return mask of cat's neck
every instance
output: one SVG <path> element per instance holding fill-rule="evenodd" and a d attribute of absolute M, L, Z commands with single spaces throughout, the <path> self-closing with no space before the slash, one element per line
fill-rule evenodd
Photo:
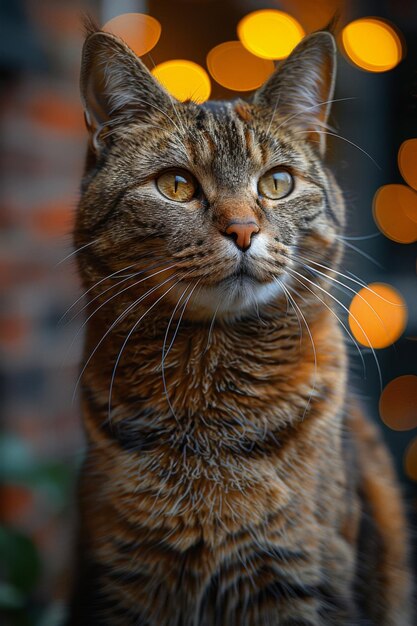
<path fill-rule="evenodd" d="M 161 433 L 172 442 L 193 439 L 196 429 L 209 447 L 230 444 L 231 448 L 251 445 L 267 436 L 274 437 L 306 417 L 323 397 L 332 395 L 332 388 L 343 396 L 345 355 L 343 349 L 334 349 L 335 344 L 342 346 L 336 326 L 328 311 L 322 311 L 307 327 L 295 316 L 280 315 L 252 316 L 233 322 L 220 319 L 213 324 L 186 320 L 173 322 L 171 331 L 167 332 L 168 319 L 150 319 L 125 341 L 123 335 L 115 335 L 96 352 L 85 373 L 86 398 L 94 398 L 94 410 L 103 422 L 109 417 L 112 423 L 129 423 L 129 432 L 144 430 L 153 432 L 152 441 Z M 103 332 L 103 327 L 97 323 L 88 330 L 86 355 L 90 354 Z"/>

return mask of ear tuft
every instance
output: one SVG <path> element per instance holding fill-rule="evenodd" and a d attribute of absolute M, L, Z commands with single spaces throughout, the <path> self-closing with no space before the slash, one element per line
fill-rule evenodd
<path fill-rule="evenodd" d="M 86 12 L 82 16 L 82 22 L 84 33 L 85 39 L 96 32 L 100 31 L 100 27 L 98 23 L 95 19 L 91 14 Z"/>
<path fill-rule="evenodd" d="M 326 31 L 330 33 L 335 37 L 337 33 L 341 17 L 341 11 L 338 7 L 327 25 L 322 29 L 320 30 L 325 31 Z"/>
<path fill-rule="evenodd" d="M 324 137 L 322 129 L 326 125 L 334 90 L 336 63 L 336 47 L 334 39 L 331 33 L 327 31 L 319 31 L 304 38 L 284 61 L 277 68 L 274 73 L 256 93 L 254 99 L 255 104 L 272 109 L 280 116 L 284 116 L 293 127 L 299 127 L 301 131 L 305 131 L 307 136 L 319 142 L 321 151 L 324 151 Z"/>

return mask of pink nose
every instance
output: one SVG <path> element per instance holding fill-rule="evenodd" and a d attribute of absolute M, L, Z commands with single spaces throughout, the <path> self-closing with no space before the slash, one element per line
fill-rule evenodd
<path fill-rule="evenodd" d="M 225 234 L 229 235 L 233 239 L 235 243 L 242 251 L 246 251 L 250 247 L 252 235 L 258 233 L 260 229 L 257 223 L 253 221 L 244 222 L 238 221 L 231 221 L 227 227 L 226 226 Z"/>

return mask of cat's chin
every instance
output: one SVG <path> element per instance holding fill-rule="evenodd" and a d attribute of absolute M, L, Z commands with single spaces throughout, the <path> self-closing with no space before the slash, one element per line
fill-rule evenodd
<path fill-rule="evenodd" d="M 260 305 L 272 302 L 284 294 L 282 283 L 285 279 L 284 275 L 279 281 L 275 280 L 268 282 L 259 282 L 249 276 L 242 276 L 238 278 L 228 279 L 214 285 L 204 285 L 196 290 L 190 301 L 190 310 L 199 317 L 212 317 L 213 315 L 227 317 L 237 317 L 252 310 L 256 311 Z"/>

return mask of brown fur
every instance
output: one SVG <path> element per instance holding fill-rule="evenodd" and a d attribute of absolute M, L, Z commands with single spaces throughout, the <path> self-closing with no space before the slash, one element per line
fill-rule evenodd
<path fill-rule="evenodd" d="M 334 45 L 328 32 L 308 37 L 249 103 L 175 103 L 122 42 L 92 29 L 85 45 L 82 88 L 91 140 L 75 236 L 81 274 L 90 299 L 83 376 L 83 405 L 88 451 L 81 477 L 80 568 L 71 624 L 133 624 L 145 626 L 184 626 L 345 625 L 412 626 L 405 518 L 390 461 L 374 430 L 346 395 L 347 365 L 344 342 L 327 288 L 342 255 L 343 199 L 321 156 L 325 145 L 319 132 L 325 123 L 333 86 Z M 203 192 L 185 206 L 157 196 L 153 179 L 168 166 L 190 169 Z M 283 163 L 296 178 L 294 193 L 278 202 L 257 196 L 250 181 Z M 256 221 L 260 228 L 248 252 L 238 252 L 224 232 L 232 219 Z M 309 272 L 302 260 L 324 269 L 324 276 Z"/>

